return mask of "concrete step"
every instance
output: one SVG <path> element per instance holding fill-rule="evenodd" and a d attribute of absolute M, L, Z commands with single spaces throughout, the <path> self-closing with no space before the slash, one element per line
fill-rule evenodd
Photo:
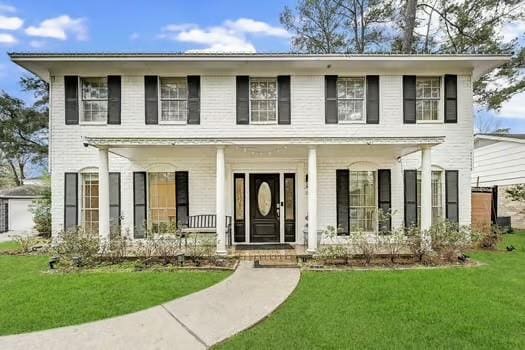
<path fill-rule="evenodd" d="M 271 259 L 254 259 L 254 267 L 257 268 L 298 268 L 299 266 L 297 262 L 297 259 L 293 260 Z"/>

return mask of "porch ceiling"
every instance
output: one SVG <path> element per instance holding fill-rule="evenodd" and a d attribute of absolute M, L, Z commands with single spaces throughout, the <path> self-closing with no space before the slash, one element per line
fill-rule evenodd
<path fill-rule="evenodd" d="M 221 139 L 201 138 L 120 138 L 84 137 L 84 145 L 100 148 L 108 148 L 113 153 L 132 160 L 148 160 L 153 155 L 158 158 L 189 157 L 193 158 L 214 157 L 216 146 L 226 146 L 226 157 L 231 158 L 306 158 L 307 146 L 318 146 L 318 157 L 345 157 L 351 156 L 382 157 L 396 157 L 419 151 L 422 146 L 434 146 L 444 142 L 445 136 L 430 136 L 428 137 L 347 137 L 325 138 L 314 137 L 252 138 L 225 138 Z"/>

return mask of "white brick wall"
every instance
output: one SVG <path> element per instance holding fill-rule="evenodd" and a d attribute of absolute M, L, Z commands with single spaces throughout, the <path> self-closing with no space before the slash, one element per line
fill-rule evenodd
<path fill-rule="evenodd" d="M 79 172 L 86 168 L 98 166 L 97 149 L 83 147 L 81 140 L 83 136 L 114 137 L 269 137 L 314 136 L 319 137 L 360 136 L 446 136 L 445 143 L 432 149 L 433 164 L 442 168 L 460 170 L 460 223 L 470 224 L 470 190 L 472 139 L 472 103 L 471 82 L 469 76 L 458 76 L 458 124 L 403 124 L 402 105 L 402 76 L 385 74 L 380 76 L 380 94 L 381 106 L 380 125 L 357 124 L 327 125 L 324 121 L 324 77 L 320 75 L 291 75 L 291 90 L 292 106 L 291 125 L 235 125 L 235 76 L 201 76 L 201 125 L 144 125 L 144 79 L 142 75 L 126 75 L 122 77 L 122 125 L 64 125 L 64 80 L 62 75 L 55 75 L 51 82 L 51 130 L 50 167 L 52 174 L 53 203 L 52 207 L 53 231 L 61 230 L 63 223 L 63 172 Z M 155 164 L 173 164 L 177 169 L 190 171 L 190 214 L 213 213 L 215 208 L 215 160 L 213 150 L 209 150 L 202 155 L 198 149 L 195 157 L 188 157 L 174 151 L 173 155 L 164 151 L 160 157 L 153 148 L 147 160 L 130 160 L 110 154 L 110 171 L 120 171 L 122 175 L 122 213 L 124 217 L 123 226 L 129 229 L 132 225 L 132 172 L 147 169 Z M 401 170 L 419 168 L 419 154 L 407 155 L 399 164 L 395 159 L 362 154 L 355 156 L 351 151 L 332 159 L 328 156 L 319 159 L 319 197 L 318 210 L 320 227 L 335 223 L 335 170 L 359 160 L 372 160 L 381 167 L 392 167 L 393 207 L 399 213 L 394 218 L 394 224 L 402 224 L 403 200 Z M 306 162 L 306 150 L 299 161 Z M 111 73 L 100 71 L 101 76 Z"/>

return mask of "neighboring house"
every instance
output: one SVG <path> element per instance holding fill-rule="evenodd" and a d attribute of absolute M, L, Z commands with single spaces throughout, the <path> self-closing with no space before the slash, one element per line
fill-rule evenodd
<path fill-rule="evenodd" d="M 31 207 L 35 199 L 41 198 L 42 187 L 37 185 L 24 185 L 22 186 L 0 190 L 0 233 L 8 232 L 19 233 L 31 233 L 34 229 L 34 225 Z"/>
<path fill-rule="evenodd" d="M 474 141 L 472 184 L 473 187 L 488 187 L 492 188 L 494 207 L 495 211 L 494 216 L 510 216 L 513 228 L 525 228 L 525 205 L 523 202 L 511 201 L 506 194 L 506 190 L 514 185 L 521 184 L 525 184 L 525 134 L 475 134 Z"/>
<path fill-rule="evenodd" d="M 472 84 L 480 75 L 508 61 L 508 56 L 451 55 L 243 54 L 55 53 L 10 53 L 12 61 L 50 82 L 50 172 L 52 176 L 52 227 L 54 234 L 65 228 L 81 225 L 107 239 L 112 223 L 136 239 L 144 238 L 148 231 L 160 231 L 172 221 L 185 226 L 191 216 L 210 213 L 217 233 L 217 253 L 225 254 L 227 244 L 275 242 L 303 244 L 303 230 L 308 222 L 308 253 L 317 251 L 317 233 L 328 225 L 339 226 L 341 240 L 354 231 L 376 232 L 418 223 L 425 230 L 435 221 L 444 218 L 467 225 L 471 223 L 470 192 L 473 116 Z M 378 209 L 394 212 L 391 219 L 378 223 Z"/>

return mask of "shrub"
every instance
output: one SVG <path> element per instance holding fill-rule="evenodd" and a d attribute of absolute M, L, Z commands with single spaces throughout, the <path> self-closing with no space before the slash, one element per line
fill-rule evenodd
<path fill-rule="evenodd" d="M 472 240 L 475 242 L 476 246 L 482 249 L 496 249 L 497 245 L 501 240 L 502 236 L 502 231 L 498 226 L 494 225 L 487 226 L 481 227 L 476 230 L 472 231 Z"/>
<path fill-rule="evenodd" d="M 51 194 L 50 179 L 48 175 L 44 179 L 45 188 L 42 192 L 42 197 L 34 200 L 31 206 L 31 211 L 33 215 L 34 227 L 40 236 L 47 238 L 51 238 Z"/>
<path fill-rule="evenodd" d="M 358 249 L 359 255 L 360 253 L 368 266 L 371 262 L 375 257 L 377 253 L 378 245 L 378 241 L 374 239 L 364 232 L 358 231 L 359 232 L 352 233 L 350 237 L 350 241 L 352 246 Z"/>
<path fill-rule="evenodd" d="M 391 263 L 395 263 L 395 260 L 399 258 L 402 250 L 407 244 L 407 238 L 403 229 L 396 229 L 391 232 L 391 234 L 379 236 L 379 240 L 381 248 L 387 252 L 390 259 Z"/>
<path fill-rule="evenodd" d="M 54 254 L 59 257 L 61 262 L 67 262 L 71 263 L 75 260 L 80 260 L 83 265 L 93 265 L 99 256 L 99 251 L 100 247 L 98 234 L 89 232 L 80 227 L 67 230 L 59 233 L 53 250 Z"/>

